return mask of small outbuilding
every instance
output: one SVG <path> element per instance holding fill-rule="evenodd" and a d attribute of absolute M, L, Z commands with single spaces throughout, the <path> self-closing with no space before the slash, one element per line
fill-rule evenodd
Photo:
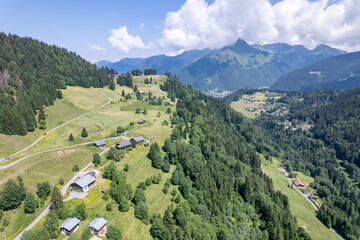
<path fill-rule="evenodd" d="M 144 95 L 145 93 L 145 91 L 139 91 L 140 95 Z"/>
<path fill-rule="evenodd" d="M 100 235 L 105 236 L 107 231 L 106 224 L 107 224 L 107 220 L 103 218 L 96 218 L 90 223 L 89 223 L 88 227 L 89 227 L 92 233 L 92 234 L 96 235 Z"/>
<path fill-rule="evenodd" d="M 60 226 L 60 230 L 63 234 L 70 235 L 76 231 L 79 227 L 79 222 L 81 221 L 77 218 L 69 218 Z"/>
<path fill-rule="evenodd" d="M 87 174 L 74 181 L 75 182 L 70 185 L 73 188 L 84 192 L 90 190 L 95 184 L 96 179 L 92 176 L 89 174 Z"/>
<path fill-rule="evenodd" d="M 308 197 L 310 200 L 316 201 L 320 198 L 312 193 L 310 193 Z"/>
<path fill-rule="evenodd" d="M 104 147 L 106 146 L 106 142 L 103 140 L 99 141 L 97 141 L 93 144 L 97 147 L 105 148 Z"/>
<path fill-rule="evenodd" d="M 125 140 L 121 142 L 117 144 L 116 143 L 116 148 L 120 150 L 123 150 L 133 146 L 131 142 L 127 140 Z"/>
<path fill-rule="evenodd" d="M 301 188 L 305 187 L 305 185 L 301 180 L 297 179 L 293 180 L 294 185 L 297 187 L 303 187 Z"/>
<path fill-rule="evenodd" d="M 141 119 L 141 120 L 138 121 L 138 124 L 142 124 L 140 125 L 145 124 L 146 121 Z"/>

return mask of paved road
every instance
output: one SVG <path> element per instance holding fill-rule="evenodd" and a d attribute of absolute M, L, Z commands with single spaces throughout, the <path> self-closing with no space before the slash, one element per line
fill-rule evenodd
<path fill-rule="evenodd" d="M 92 142 L 83 143 L 69 146 L 62 147 L 51 149 L 46 150 L 31 154 L 23 157 L 13 162 L 6 165 L 4 165 L 0 166 L 0 170 L 8 168 L 16 164 L 29 157 L 44 153 L 54 151 L 61 150 L 69 148 L 71 148 L 84 145 L 92 144 L 96 141 L 92 141 Z M 103 139 L 104 141 L 117 139 L 120 138 L 127 139 L 127 137 L 123 136 L 120 136 L 111 138 L 105 139 Z M 102 140 L 97 140 L 100 141 Z"/>
<path fill-rule="evenodd" d="M 30 148 L 36 144 L 40 141 L 48 134 L 70 123 L 93 112 L 100 109 L 104 107 L 110 103 L 112 99 L 107 95 L 103 93 L 102 94 L 103 88 L 101 91 L 100 89 L 100 94 L 104 95 L 105 96 L 109 99 L 106 103 L 101 106 L 94 109 L 73 119 L 54 128 L 47 132 L 46 131 L 46 135 L 43 135 L 34 142 L 25 148 L 14 153 L 9 155 L 6 157 L 0 159 L 0 163 L 9 157 L 11 157 L 20 153 Z"/>
<path fill-rule="evenodd" d="M 305 196 L 305 199 L 311 203 L 314 208 L 316 212 L 319 211 L 318 207 L 307 197 L 309 196 L 303 193 L 298 189 L 295 186 L 294 189 L 300 193 L 304 198 Z M 277 169 L 285 174 L 290 184 L 292 184 L 292 182 L 288 175 L 288 173 L 285 169 L 281 168 Z M 344 240 L 341 235 L 340 235 L 332 228 L 329 229 L 336 234 L 341 240 Z"/>
<path fill-rule="evenodd" d="M 48 205 L 33 222 L 26 227 L 23 231 L 14 238 L 14 240 L 20 240 L 24 232 L 30 230 L 42 219 L 49 213 L 50 209 L 50 205 Z M 67 190 L 72 182 L 83 174 L 85 170 L 91 166 L 92 162 L 92 159 L 91 162 L 90 162 L 75 175 L 74 176 L 73 178 L 64 185 L 60 191 L 63 196 L 64 196 L 67 191 Z M 100 153 L 100 156 L 107 152 L 110 148 L 110 147 L 106 148 Z"/>

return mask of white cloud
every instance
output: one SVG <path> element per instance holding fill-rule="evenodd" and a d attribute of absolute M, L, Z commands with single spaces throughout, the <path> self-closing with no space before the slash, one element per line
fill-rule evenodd
<path fill-rule="evenodd" d="M 99 53 L 103 55 L 106 55 L 107 49 L 96 45 L 97 44 L 92 44 L 88 43 L 88 47 L 91 51 L 95 53 Z"/>
<path fill-rule="evenodd" d="M 124 26 L 118 29 L 111 29 L 111 35 L 108 39 L 108 40 L 112 47 L 114 47 L 118 49 L 119 53 L 127 53 L 131 50 L 135 48 L 148 49 L 153 47 L 154 46 L 151 42 L 147 45 L 145 45 L 139 36 L 133 36 L 128 33 L 127 28 L 128 27 Z"/>
<path fill-rule="evenodd" d="M 169 12 L 166 17 L 160 45 L 171 50 L 191 49 L 196 48 L 200 49 L 208 47 L 217 48 L 232 43 L 239 38 L 256 43 L 264 43 L 285 42 L 291 44 L 302 44 L 310 48 L 323 43 L 349 50 L 360 50 L 360 0 L 345 0 L 338 2 L 323 0 L 314 1 L 302 0 L 284 0 L 272 6 L 267 0 L 216 0 L 210 5 L 204 0 L 189 0 L 176 12 Z"/>

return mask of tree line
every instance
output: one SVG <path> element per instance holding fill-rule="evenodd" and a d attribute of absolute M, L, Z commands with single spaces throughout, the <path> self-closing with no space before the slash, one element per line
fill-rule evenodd
<path fill-rule="evenodd" d="M 71 86 L 94 87 L 103 87 L 109 84 L 113 71 L 106 68 L 99 69 L 76 54 L 54 45 L 50 46 L 42 42 L 26 37 L 23 38 L 16 35 L 0 33 L 0 133 L 11 135 L 24 135 L 29 131 L 34 131 L 38 124 L 35 118 L 39 110 L 45 106 L 53 105 L 54 101 L 58 98 L 62 98 L 62 93 L 59 89 L 65 89 L 67 85 Z"/>

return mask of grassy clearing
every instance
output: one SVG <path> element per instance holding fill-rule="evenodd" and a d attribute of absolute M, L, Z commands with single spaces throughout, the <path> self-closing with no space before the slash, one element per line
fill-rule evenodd
<path fill-rule="evenodd" d="M 235 110 L 242 113 L 246 117 L 254 119 L 256 117 L 261 114 L 261 105 L 265 104 L 267 99 L 272 98 L 278 99 L 283 95 L 279 94 L 266 92 L 256 92 L 256 93 L 252 95 L 248 95 L 246 94 L 242 96 L 242 99 L 240 99 L 231 103 L 230 106 Z M 252 108 L 257 110 L 255 110 L 251 112 L 245 109 Z"/>
<path fill-rule="evenodd" d="M 63 99 L 57 99 L 53 106 L 45 107 L 45 113 L 47 117 L 46 121 L 47 129 L 45 130 L 41 130 L 37 129 L 33 132 L 29 132 L 26 136 L 16 136 L 18 135 L 11 136 L 0 134 L 0 156 L 5 156 L 9 154 L 13 153 L 29 145 L 37 139 L 47 131 L 68 121 L 80 115 L 85 113 L 90 110 L 100 106 L 105 103 L 108 99 L 104 96 L 99 93 L 100 89 L 96 88 L 91 88 L 87 89 L 78 87 L 69 87 L 65 90 L 63 90 Z"/>
<path fill-rule="evenodd" d="M 300 226 L 304 227 L 309 233 L 314 240 L 330 240 L 332 239 L 337 240 L 338 238 L 333 232 L 324 225 L 317 219 L 315 211 L 312 205 L 302 196 L 294 189 L 288 187 L 288 182 L 284 174 L 277 169 L 278 166 L 273 163 L 269 162 L 262 158 L 262 163 L 261 167 L 264 173 L 272 178 L 275 189 L 279 190 L 289 198 L 290 208 L 293 215 L 297 217 L 298 222 Z"/>
<path fill-rule="evenodd" d="M 169 121 L 170 115 L 166 113 L 167 106 L 154 106 L 142 101 L 136 100 L 132 89 L 125 87 L 120 87 L 117 84 L 115 92 L 105 88 L 104 93 L 112 97 L 112 103 L 101 109 L 75 121 L 52 133 L 32 148 L 11 159 L 13 161 L 28 154 L 58 147 L 66 146 L 108 138 L 114 133 L 119 125 L 125 127 L 129 137 L 141 135 L 148 139 L 152 136 L 150 143 L 158 142 L 161 146 L 166 138 L 170 136 L 172 130 L 170 126 L 166 126 L 161 123 L 165 120 Z M 49 152 L 28 158 L 10 168 L 0 171 L 0 185 L 8 179 L 21 175 L 28 190 L 35 192 L 37 183 L 47 181 L 52 185 L 58 184 L 60 177 L 68 181 L 73 175 L 72 168 L 76 163 L 81 168 L 91 161 L 92 155 L 100 150 L 90 146 L 83 146 L 60 151 Z M 134 210 L 132 206 L 129 212 L 123 213 L 119 212 L 115 203 L 113 212 L 107 212 L 105 208 L 108 202 L 102 200 L 102 194 L 100 188 L 108 187 L 110 182 L 100 177 L 97 182 L 98 186 L 92 189 L 85 200 L 72 200 L 66 203 L 73 209 L 80 202 L 86 203 L 89 215 L 87 220 L 80 223 L 80 229 L 70 239 L 80 239 L 81 234 L 91 220 L 100 216 L 105 217 L 110 223 L 120 227 L 127 239 L 152 239 L 149 233 L 150 225 L 146 225 L 134 217 Z M 151 167 L 151 161 L 146 157 L 149 147 L 139 147 L 126 154 L 124 159 L 115 165 L 122 170 L 127 162 L 130 168 L 126 176 L 134 191 L 138 183 L 158 174 L 162 174 L 162 180 L 159 185 L 151 185 L 145 191 L 150 214 L 162 214 L 171 202 L 170 191 L 175 187 L 171 186 L 168 194 L 163 194 L 162 189 L 167 179 L 171 177 L 172 167 L 171 172 L 166 174 L 161 171 Z M 58 125 L 105 103 L 108 99 L 97 92 L 101 89 L 89 89 L 70 87 L 64 91 L 64 99 L 56 101 L 55 105 L 46 109 L 48 128 Z M 26 217 L 22 208 L 20 208 L 11 212 L 7 212 L 6 216 L 10 219 L 10 225 L 6 228 L 5 233 L 14 236 L 18 233 L 35 218 L 35 214 Z M 41 135 L 41 132 L 34 132 L 24 137 L 14 136 L 2 136 L 8 138 L 7 142 L 0 144 L 0 149 L 9 145 L 14 146 L 8 153 L 20 149 Z M 133 78 L 139 90 L 145 91 L 145 97 L 150 90 L 156 97 L 168 95 L 159 89 L 159 85 L 165 80 L 165 76 L 156 76 L 157 85 L 151 84 L 146 85 L 143 83 L 144 77 Z M 121 95 L 122 91 L 132 94 L 133 98 L 126 101 Z M 134 114 L 137 107 L 142 109 L 147 108 L 147 114 Z M 87 129 L 89 136 L 85 138 L 81 138 L 80 134 L 83 127 Z M 102 163 L 99 168 L 102 169 L 111 162 L 102 157 Z M 76 139 L 71 142 L 67 140 L 71 132 Z M 142 125 L 136 124 L 139 119 L 145 119 L 146 123 Z M 175 103 L 172 102 L 170 108 L 175 111 Z M 113 144 L 121 140 L 115 140 L 108 143 Z M 36 137 L 31 138 L 31 135 L 37 133 Z M 130 126 L 130 122 L 134 122 L 134 126 Z M 37 224 L 41 226 L 43 222 Z"/>
<path fill-rule="evenodd" d="M 60 179 L 62 178 L 66 181 L 70 180 L 74 174 L 71 169 L 73 165 L 77 164 L 81 169 L 92 160 L 92 155 L 99 149 L 83 147 L 62 151 L 57 151 L 31 157 L 17 164 L 10 168 L 4 170 L 0 170 L 0 184 L 2 184 L 9 179 L 14 179 L 16 176 L 21 175 L 24 181 L 25 186 L 27 190 L 35 193 L 37 184 L 45 181 L 49 181 L 50 185 L 53 186 L 57 185 Z M 5 217 L 9 220 L 10 224 L 5 229 L 6 236 L 15 237 L 20 232 L 36 218 L 36 214 L 25 214 L 22 207 L 11 211 L 5 212 Z M 49 199 L 38 211 L 39 214 L 49 203 Z"/>
<path fill-rule="evenodd" d="M 304 174 L 301 172 L 294 171 L 295 174 L 296 172 L 297 177 L 295 178 L 299 179 L 307 186 L 312 182 L 314 181 L 314 178 L 310 176 L 308 176 Z"/>

